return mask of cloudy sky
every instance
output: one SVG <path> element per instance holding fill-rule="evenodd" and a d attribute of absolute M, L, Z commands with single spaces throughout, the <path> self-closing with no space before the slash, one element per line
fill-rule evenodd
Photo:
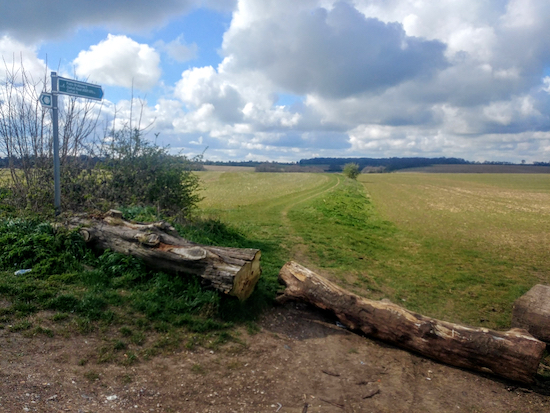
<path fill-rule="evenodd" d="M 103 116 L 125 115 L 132 95 L 143 100 L 143 125 L 154 121 L 149 136 L 160 133 L 158 142 L 192 156 L 206 150 L 205 157 L 212 160 L 268 160 L 291 161 L 320 156 L 343 156 L 388 157 L 393 156 L 460 157 L 474 161 L 550 161 L 550 2 L 543 0 L 221 0 L 120 0 L 100 1 L 78 0 L 0 0 L 0 53 L 7 65 L 23 60 L 26 70 L 38 74 L 56 69 L 63 76 L 84 79 L 104 86 Z"/>

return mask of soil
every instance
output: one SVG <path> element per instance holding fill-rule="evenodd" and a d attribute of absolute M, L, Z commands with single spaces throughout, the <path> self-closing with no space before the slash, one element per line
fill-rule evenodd
<path fill-rule="evenodd" d="M 550 412 L 550 393 L 543 387 L 530 387 L 444 365 L 379 342 L 371 340 L 341 328 L 330 316 L 301 304 L 290 303 L 273 309 L 261 319 L 259 333 L 249 335 L 243 327 L 240 337 L 246 345 L 230 342 L 215 351 L 203 348 L 188 350 L 183 346 L 175 352 L 140 361 L 132 365 L 81 363 L 83 355 L 102 344 L 99 334 L 76 335 L 68 337 L 30 337 L 0 329 L 0 412 L 266 412 L 491 412 Z"/>

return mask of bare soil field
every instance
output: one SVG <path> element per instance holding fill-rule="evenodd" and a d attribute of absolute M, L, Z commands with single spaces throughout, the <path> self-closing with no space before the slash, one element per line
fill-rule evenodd
<path fill-rule="evenodd" d="M 204 165 L 204 169 L 207 171 L 226 172 L 254 172 L 255 168 L 253 167 L 239 166 L 235 166 L 213 165 Z"/>
<path fill-rule="evenodd" d="M 28 337 L 0 329 L 1 350 L 0 363 L 0 412 L 220 412 L 386 412 L 390 413 L 407 412 L 550 412 L 549 389 L 535 386 L 531 388 L 443 365 L 382 343 L 373 341 L 339 327 L 330 316 L 300 304 L 290 303 L 282 307 L 276 307 L 266 314 L 259 323 L 260 331 L 251 335 L 242 329 L 239 340 L 213 350 L 198 348 L 192 350 L 180 349 L 126 366 L 110 363 L 82 362 L 102 341 L 101 333 L 69 337 Z"/>

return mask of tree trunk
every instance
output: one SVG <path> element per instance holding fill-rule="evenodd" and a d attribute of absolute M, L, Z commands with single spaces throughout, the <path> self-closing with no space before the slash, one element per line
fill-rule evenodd
<path fill-rule="evenodd" d="M 202 277 L 203 283 L 211 286 L 218 290 L 243 300 L 250 296 L 261 274 L 260 263 L 261 252 L 257 249 L 242 249 L 200 245 L 180 238 L 175 229 L 165 222 L 146 224 L 131 223 L 122 219 L 122 215 L 119 211 L 111 210 L 102 219 L 74 218 L 70 220 L 70 227 L 78 227 L 86 243 L 95 248 L 102 250 L 110 249 L 116 252 L 141 258 L 149 267 L 173 273 L 180 273 Z"/>
<path fill-rule="evenodd" d="M 526 330 L 512 329 L 506 332 L 499 332 L 483 328 L 474 328 L 437 320 L 414 313 L 386 300 L 378 301 L 369 300 L 349 292 L 294 262 L 289 262 L 280 270 L 279 279 L 287 286 L 279 301 L 300 300 L 310 303 L 322 309 L 332 310 L 343 324 L 354 330 L 360 330 L 367 335 L 419 353 L 430 358 L 455 366 L 492 373 L 498 376 L 522 382 L 532 383 L 545 348 L 545 344 L 531 336 Z"/>

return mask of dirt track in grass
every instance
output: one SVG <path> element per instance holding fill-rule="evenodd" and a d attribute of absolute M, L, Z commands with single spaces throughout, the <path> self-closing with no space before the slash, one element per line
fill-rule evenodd
<path fill-rule="evenodd" d="M 127 366 L 109 363 L 80 363 L 89 352 L 101 345 L 100 334 L 79 335 L 68 338 L 36 336 L 30 337 L 0 329 L 0 412 L 252 412 L 470 412 L 550 412 L 550 398 L 543 388 L 529 388 L 513 383 L 443 365 L 382 343 L 365 338 L 338 327 L 331 317 L 295 302 L 273 309 L 261 319 L 259 333 L 250 335 L 242 328 L 239 343 L 231 342 L 214 351 L 201 348 L 190 351 L 183 346 L 178 350 Z"/>

